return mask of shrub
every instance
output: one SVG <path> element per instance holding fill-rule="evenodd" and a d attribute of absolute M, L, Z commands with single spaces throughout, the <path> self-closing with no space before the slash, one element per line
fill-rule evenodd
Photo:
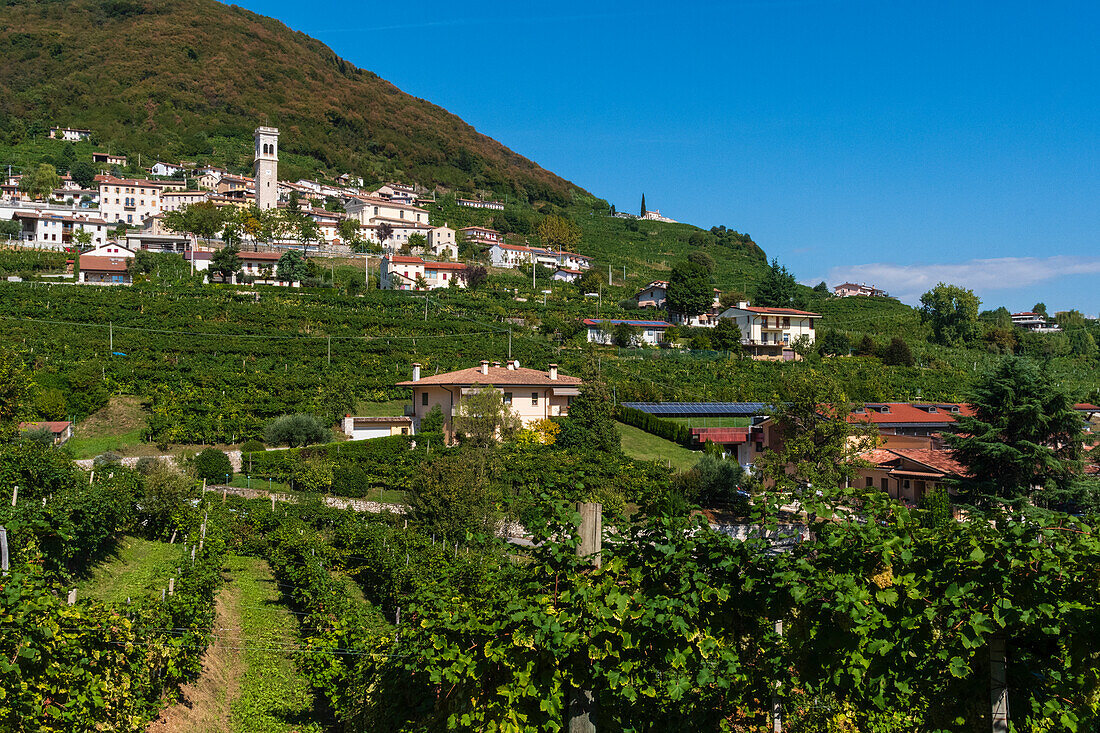
<path fill-rule="evenodd" d="M 328 431 L 314 415 L 300 413 L 280 417 L 269 423 L 265 430 L 265 442 L 270 445 L 286 445 L 290 447 L 295 447 L 324 442 L 329 438 Z"/>
<path fill-rule="evenodd" d="M 144 456 L 139 459 L 135 465 L 136 471 L 144 476 L 148 476 L 161 467 L 162 463 L 159 458 L 152 456 Z"/>
<path fill-rule="evenodd" d="M 197 477 L 208 481 L 217 482 L 231 480 L 233 475 L 233 469 L 229 458 L 224 451 L 213 448 L 207 448 L 198 454 L 194 461 L 195 472 Z"/>
<path fill-rule="evenodd" d="M 122 458 L 119 454 L 109 451 L 97 456 L 93 459 L 93 467 L 97 468 L 111 466 L 120 464 Z"/>
<path fill-rule="evenodd" d="M 253 439 L 245 442 L 240 445 L 241 453 L 260 452 L 265 450 L 265 446 L 262 442 Z"/>

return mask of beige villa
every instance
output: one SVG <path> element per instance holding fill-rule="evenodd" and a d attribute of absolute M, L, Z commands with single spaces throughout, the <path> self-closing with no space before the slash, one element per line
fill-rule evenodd
<path fill-rule="evenodd" d="M 412 392 L 412 405 L 406 407 L 406 414 L 412 418 L 415 432 L 420 432 L 420 421 L 437 405 L 441 408 L 444 418 L 444 432 L 449 440 L 453 438 L 453 419 L 458 405 L 464 396 L 486 388 L 494 389 L 501 392 L 505 404 L 527 425 L 547 418 L 567 415 L 570 402 L 579 394 L 580 378 L 559 374 L 557 364 L 550 364 L 547 371 L 523 368 L 515 360 L 503 363 L 483 360 L 478 367 L 427 376 L 421 376 L 421 364 L 413 363 L 413 380 L 400 382 L 396 386 L 411 388 Z"/>

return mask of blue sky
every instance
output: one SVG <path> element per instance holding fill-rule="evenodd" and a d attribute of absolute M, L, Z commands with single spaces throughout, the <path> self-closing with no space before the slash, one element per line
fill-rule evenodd
<path fill-rule="evenodd" d="M 636 210 L 643 191 L 649 205 L 676 219 L 705 227 L 720 224 L 746 232 L 806 282 L 856 280 L 882 286 L 911 303 L 939 279 L 974 288 L 987 306 L 1021 310 L 1043 299 L 1051 310 L 1075 307 L 1095 317 L 1100 307 L 1100 5 L 1058 2 L 737 1 L 721 3 L 559 2 L 547 6 L 508 2 L 347 3 L 321 0 L 306 3 L 237 1 L 322 40 L 348 60 L 460 116 L 479 130 L 625 210 Z"/>

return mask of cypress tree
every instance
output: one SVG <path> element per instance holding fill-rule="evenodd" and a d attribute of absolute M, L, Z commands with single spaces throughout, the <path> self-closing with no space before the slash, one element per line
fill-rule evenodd
<path fill-rule="evenodd" d="M 640 216 L 644 216 L 647 212 L 644 193 L 643 192 L 641 199 Z"/>

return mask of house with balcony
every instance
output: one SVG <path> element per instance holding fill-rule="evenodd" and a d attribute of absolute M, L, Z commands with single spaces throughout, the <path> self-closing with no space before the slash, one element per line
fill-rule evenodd
<path fill-rule="evenodd" d="M 479 246 L 488 246 L 504 243 L 504 237 L 499 231 L 485 227 L 475 226 L 469 226 L 460 229 L 458 233 L 462 241 L 470 242 Z"/>
<path fill-rule="evenodd" d="M 1032 331 L 1038 333 L 1055 333 L 1061 331 L 1061 327 L 1056 323 L 1050 322 L 1044 314 L 1031 312 L 1021 312 L 1011 314 L 1013 325 L 1028 331 Z"/>
<path fill-rule="evenodd" d="M 459 206 L 470 208 L 476 208 L 503 211 L 505 207 L 504 202 L 494 201 L 486 201 L 457 198 L 455 203 Z"/>
<path fill-rule="evenodd" d="M 61 249 L 72 243 L 74 234 L 84 232 L 91 236 L 91 245 L 102 245 L 106 242 L 109 225 L 104 219 L 87 216 L 78 216 L 41 210 L 18 210 L 13 213 L 12 219 L 19 222 L 21 229 L 19 237 L 23 241 L 42 247 Z"/>
<path fill-rule="evenodd" d="M 420 422 L 437 405 L 444 415 L 444 433 L 448 441 L 454 440 L 454 417 L 463 398 L 482 390 L 491 389 L 500 392 L 505 405 L 526 425 L 545 419 L 567 415 L 569 406 L 584 382 L 580 378 L 559 374 L 557 364 L 550 364 L 547 371 L 519 367 L 518 359 L 503 363 L 482 360 L 480 366 L 439 374 L 422 376 L 420 363 L 412 364 L 412 380 L 400 382 L 395 386 L 410 388 L 413 404 L 406 406 L 406 414 L 411 417 L 416 432 L 420 432 Z"/>
<path fill-rule="evenodd" d="M 70 142 L 78 142 L 87 141 L 91 139 L 93 132 L 89 129 L 62 127 L 51 127 L 49 137 L 53 139 L 58 139 Z"/>
<path fill-rule="evenodd" d="M 79 269 L 78 282 L 87 284 L 106 285 L 124 285 L 133 283 L 129 268 L 130 258 L 122 256 L 92 256 L 84 255 L 79 257 Z"/>
<path fill-rule="evenodd" d="M 128 163 L 126 155 L 113 154 L 104 152 L 92 152 L 92 158 L 93 162 L 109 166 L 122 167 L 126 167 Z"/>
<path fill-rule="evenodd" d="M 857 469 L 856 488 L 865 489 L 876 489 L 909 506 L 915 506 L 929 493 L 939 490 L 950 491 L 954 482 L 968 475 L 966 468 L 955 459 L 950 451 L 937 449 L 888 447 L 871 450 L 859 457 L 871 465 Z"/>
<path fill-rule="evenodd" d="M 187 206 L 203 202 L 210 197 L 210 192 L 203 190 L 199 190 L 189 191 L 185 190 L 183 191 L 165 191 L 162 196 L 162 210 L 163 212 L 180 210 Z"/>
<path fill-rule="evenodd" d="M 532 248 L 522 245 L 506 244 L 501 242 L 491 244 L 488 251 L 491 266 L 512 269 L 530 264 L 533 256 Z"/>
<path fill-rule="evenodd" d="M 815 321 L 821 318 L 820 314 L 789 308 L 752 307 L 748 301 L 742 301 L 721 313 L 719 317 L 732 319 L 739 326 L 742 336 L 742 345 L 752 358 L 793 360 L 797 357 L 791 345 L 804 335 L 812 345 L 816 338 Z"/>

